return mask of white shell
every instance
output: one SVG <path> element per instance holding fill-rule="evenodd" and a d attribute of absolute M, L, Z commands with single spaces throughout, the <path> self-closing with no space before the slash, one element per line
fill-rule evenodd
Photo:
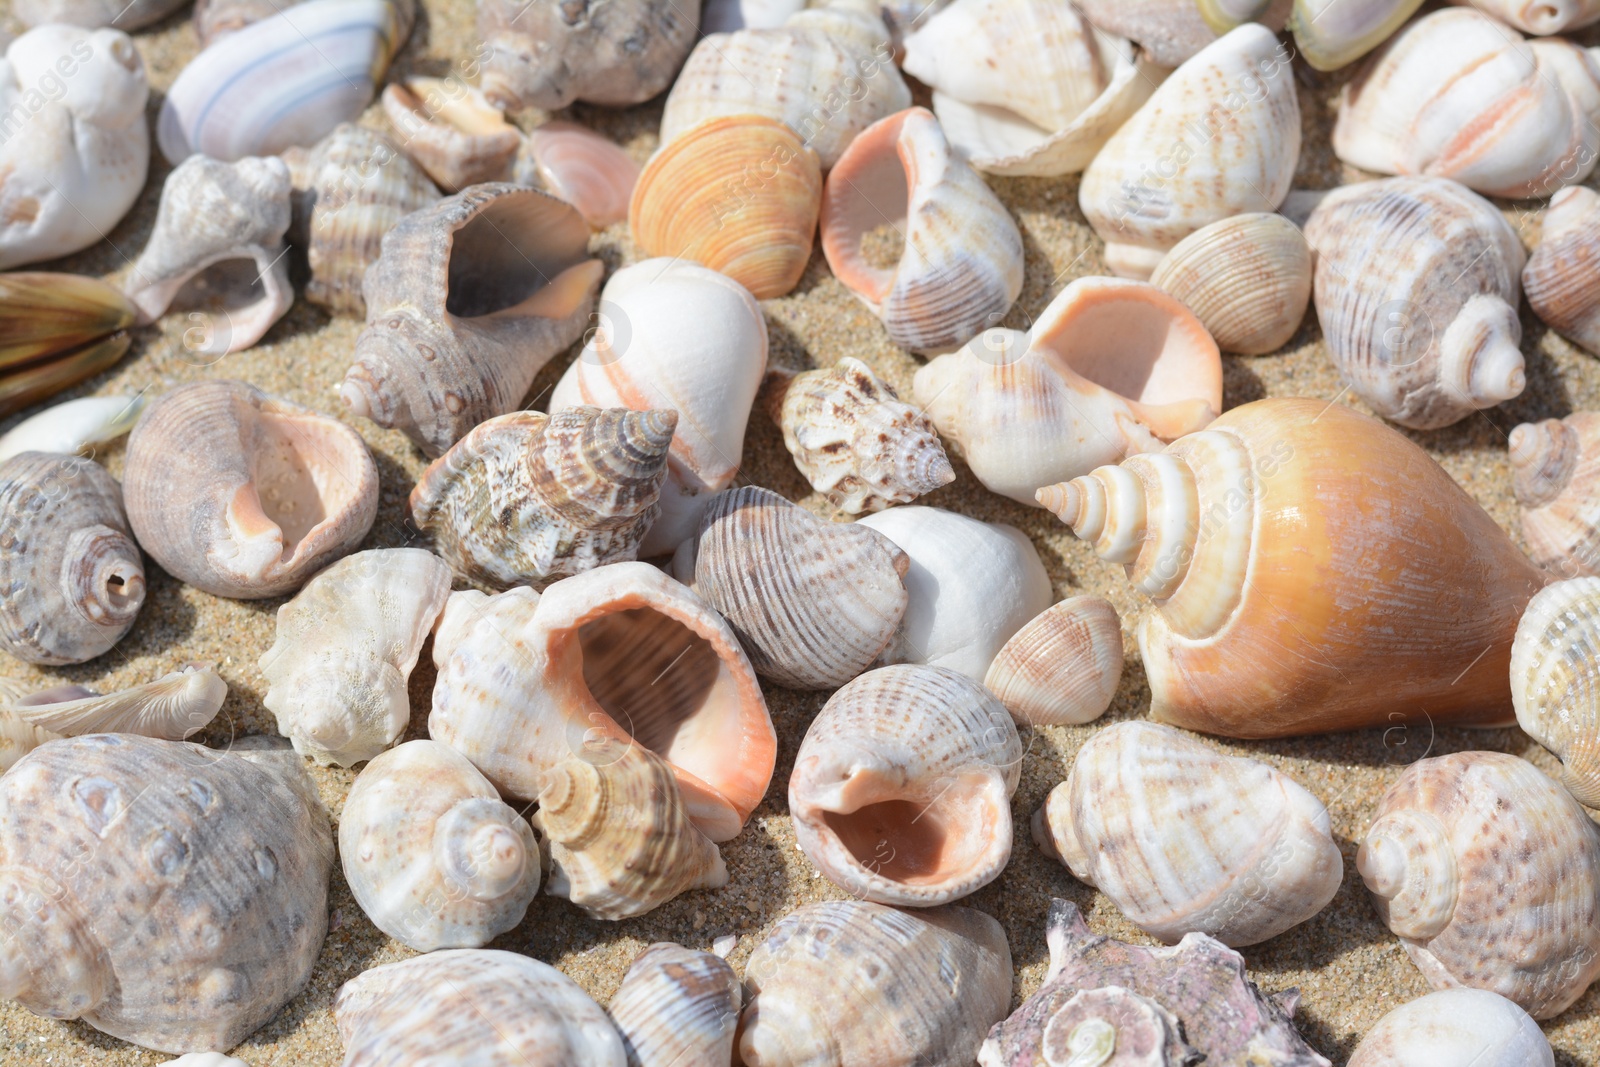
<path fill-rule="evenodd" d="M 1151 283 L 1172 294 L 1195 313 L 1223 351 L 1261 356 L 1278 350 L 1296 334 L 1309 304 L 1313 279 L 1313 254 L 1299 227 L 1280 214 L 1248 213 L 1214 222 L 1183 239 L 1164 257 L 1151 276 Z"/>
<path fill-rule="evenodd" d="M 1121 621 L 1110 602 L 1095 596 L 1077 596 L 1056 603 L 1021 627 L 998 652 L 986 672 L 984 683 L 1002 702 L 1018 722 L 1039 725 L 1084 724 L 1104 714 L 1118 688 L 1124 664 Z"/>
<path fill-rule="evenodd" d="M 1519 727 L 1563 761 L 1562 783 L 1583 805 L 1600 808 L 1600 690 L 1600 583 L 1600 577 L 1580 577 L 1549 584 L 1529 601 L 1513 640 L 1510 672 L 1512 697 Z"/>
<path fill-rule="evenodd" d="M 104 695 L 79 686 L 66 686 L 12 697 L 0 683 L 0 715 L 64 736 L 103 733 L 125 733 L 174 741 L 185 740 L 213 721 L 229 690 L 211 664 L 192 664 L 147 683 Z"/>
<path fill-rule="evenodd" d="M 630 1067 L 718 1067 L 731 1062 L 742 996 L 741 983 L 730 965 L 718 954 L 691 950 L 669 942 L 655 943 L 635 958 L 607 1009 L 622 1036 Z"/>
<path fill-rule="evenodd" d="M 1600 19 L 1600 0 L 1453 0 L 1459 4 L 1471 3 L 1474 7 L 1516 27 L 1529 34 L 1547 35 L 1584 27 Z"/>
<path fill-rule="evenodd" d="M 1434 992 L 1389 1011 L 1362 1039 L 1347 1067 L 1472 1067 L 1554 1067 L 1555 1059 L 1550 1045 L 1537 1024 L 1524 1010 L 1505 998 L 1485 990 L 1463 987 Z"/>
<path fill-rule="evenodd" d="M 95 445 L 112 441 L 128 433 L 141 415 L 147 402 L 143 394 L 132 396 L 84 397 L 55 405 L 21 421 L 0 437 L 0 464 L 25 450 L 62 454 L 81 454 Z"/>
<path fill-rule="evenodd" d="M 167 1063 L 163 1067 L 250 1067 L 242 1060 L 217 1052 L 200 1052 L 187 1054 Z"/>

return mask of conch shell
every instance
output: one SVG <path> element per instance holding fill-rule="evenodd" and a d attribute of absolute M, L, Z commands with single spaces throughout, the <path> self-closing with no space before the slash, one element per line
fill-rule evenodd
<path fill-rule="evenodd" d="M 1590 25 L 1600 20 L 1600 0 L 1470 0 L 1473 7 L 1512 25 L 1526 33 L 1538 35 L 1549 35 Z M 1466 4 L 1468 0 L 1454 0 Z"/>
<path fill-rule="evenodd" d="M 1137 628 L 1141 656 L 1151 690 L 1151 718 L 1190 729 L 1236 737 L 1276 737 L 1354 729 L 1423 716 L 1440 725 L 1500 725 L 1511 721 L 1508 671 L 1512 638 L 1524 607 L 1546 580 L 1480 507 L 1420 448 L 1384 424 L 1330 401 L 1274 398 L 1243 405 L 1156 455 L 1140 456 L 1040 492 L 1040 500 L 1108 561 L 1124 563 L 1133 585 L 1156 602 Z"/>
<path fill-rule="evenodd" d="M 1044 725 L 1084 724 L 1104 714 L 1118 688 L 1125 663 L 1120 619 L 1110 602 L 1095 596 L 1077 596 L 1056 603 L 1025 624 L 1001 647 L 986 672 L 984 684 L 1004 704 L 1019 724 Z"/>
<path fill-rule="evenodd" d="M 537 186 L 574 205 L 593 229 L 602 229 L 626 220 L 631 197 L 642 170 L 622 148 L 599 133 L 573 122 L 549 121 L 526 134 L 513 171 L 517 182 Z"/>
<path fill-rule="evenodd" d="M 385 115 L 400 137 L 406 152 L 446 193 L 455 193 L 470 185 L 509 179 L 513 160 L 523 145 L 520 131 L 505 119 L 501 109 L 491 104 L 480 90 L 454 78 L 410 78 L 387 85 L 381 97 Z"/>
<path fill-rule="evenodd" d="M 1476 1067 L 1556 1067 L 1552 1048 L 1535 1021 L 1516 1004 L 1490 991 L 1458 986 L 1434 992 L 1389 1011 L 1364 1037 L 1349 1061 L 1348 1067 L 1417 1067 L 1428 1064 L 1469 1063 Z"/>
<path fill-rule="evenodd" d="M 211 664 L 194 663 L 147 683 L 104 695 L 82 686 L 69 685 L 30 693 L 20 687 L 14 692 L 0 679 L 0 716 L 65 737 L 97 733 L 124 733 L 174 741 L 183 740 L 205 728 L 217 714 L 229 689 Z"/>
<path fill-rule="evenodd" d="M 1539 246 L 1534 250 L 1520 276 L 1529 303 L 1540 319 L 1569 339 L 1592 352 L 1600 352 L 1600 273 L 1594 266 L 1600 259 L 1600 194 L 1583 186 L 1569 186 L 1556 193 L 1545 213 Z"/>
<path fill-rule="evenodd" d="M 743 986 L 731 966 L 719 954 L 694 951 L 671 942 L 655 943 L 635 958 L 607 1010 L 622 1036 L 630 1067 L 687 1067 L 731 1063 Z"/>
<path fill-rule="evenodd" d="M 1313 254 L 1299 228 L 1279 214 L 1247 213 L 1215 222 L 1184 238 L 1162 259 L 1151 276 L 1151 283 L 1166 291 L 1194 312 L 1222 350 L 1247 355 L 1262 355 L 1277 351 L 1297 332 L 1309 304 L 1313 277 Z"/>
<path fill-rule="evenodd" d="M 25 451 L 48 452 L 63 454 L 92 454 L 94 446 L 125 436 L 143 413 L 146 402 L 142 393 L 131 396 L 82 397 L 55 405 L 22 420 L 0 436 L 0 464 Z"/>
<path fill-rule="evenodd" d="M 1600 672 L 1596 668 L 1600 646 L 1600 577 L 1579 577 L 1551 584 L 1531 599 L 1517 630 L 1511 657 L 1511 688 L 1518 724 L 1533 738 L 1556 754 L 1563 764 L 1562 784 L 1584 805 L 1600 809 Z"/>
<path fill-rule="evenodd" d="M 1521 510 L 1521 528 L 1532 559 L 1541 566 L 1566 577 L 1600 574 L 1600 438 L 1600 413 L 1576 412 L 1560 420 L 1552 419 L 1516 426 L 1508 439 L 1513 492 Z"/>

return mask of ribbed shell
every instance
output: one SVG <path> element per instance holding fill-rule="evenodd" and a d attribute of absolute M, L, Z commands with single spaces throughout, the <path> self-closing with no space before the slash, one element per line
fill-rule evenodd
<path fill-rule="evenodd" d="M 1296 333 L 1310 302 L 1314 257 L 1299 228 L 1278 214 L 1250 213 L 1214 222 L 1183 239 L 1166 255 L 1151 276 L 1151 282 L 1177 298 L 1195 313 L 1223 351 L 1260 356 L 1278 350 Z"/>
<path fill-rule="evenodd" d="M 30 724 L 13 715 L 0 713 L 0 773 L 7 771 L 21 758 L 47 742 L 60 739 L 61 735 Z"/>
<path fill-rule="evenodd" d="M 1347 1067 L 1446 1067 L 1466 1062 L 1474 1067 L 1556 1067 L 1553 1051 L 1536 1022 L 1517 1005 L 1491 992 L 1464 987 L 1440 990 L 1390 1010 L 1362 1039 Z"/>
<path fill-rule="evenodd" d="M 131 340 L 127 331 L 120 331 L 107 337 L 57 356 L 35 361 L 25 366 L 0 375 L 0 417 L 6 417 L 31 406 L 112 367 L 126 354 Z"/>
<path fill-rule="evenodd" d="M 121 291 L 97 278 L 64 273 L 16 271 L 0 274 L 0 370 L 8 374 L 29 361 L 60 355 L 133 325 L 139 312 Z"/>
<path fill-rule="evenodd" d="M 1564 767 L 1563 784 L 1582 804 L 1600 809 L 1600 578 L 1582 577 L 1551 584 L 1534 596 L 1520 622 L 1512 648 L 1511 677 L 1513 702 L 1521 728 L 1560 758 Z"/>
<path fill-rule="evenodd" d="M 27 694 L 19 691 L 14 698 L 0 685 L 0 714 L 65 737 L 96 733 L 125 733 L 174 741 L 183 740 L 204 728 L 217 715 L 229 689 L 211 664 L 192 664 L 150 682 L 104 695 L 74 685 Z"/>
<path fill-rule="evenodd" d="M 593 229 L 602 229 L 627 219 L 630 199 L 641 172 L 639 165 L 615 143 L 587 127 L 563 121 L 549 121 L 529 132 L 515 164 L 515 180 L 522 184 L 535 185 L 574 205 Z"/>
<path fill-rule="evenodd" d="M 1508 438 L 1513 492 L 1521 509 L 1522 531 L 1533 561 L 1563 577 L 1600 574 L 1600 413 L 1576 412 L 1563 418 L 1518 425 Z"/>
<path fill-rule="evenodd" d="M 1555 194 L 1546 213 L 1540 243 L 1529 258 L 1522 272 L 1522 283 L 1534 312 L 1548 325 L 1591 352 L 1600 352 L 1600 194 L 1581 186 L 1571 186 Z"/>
<path fill-rule="evenodd" d="M 1313 68 L 1324 71 L 1335 70 L 1348 65 L 1382 43 L 1398 30 L 1422 4 L 1422 0 L 1295 0 L 1289 23 L 1300 53 Z"/>
<path fill-rule="evenodd" d="M 1004 644 L 990 665 L 983 682 L 1009 710 L 1018 723 L 1037 725 L 1084 724 L 1104 714 L 1119 686 L 1124 662 L 1121 620 L 1110 602 L 1095 596 L 1077 596 L 1058 602 L 1029 621 Z"/>
<path fill-rule="evenodd" d="M 1013 1049 L 1021 1055 L 1009 1062 L 1032 1067 L 1036 1055 L 1045 1067 L 1099 1063 L 1105 1067 L 1191 1067 L 1206 1058 L 1183 1040 L 1181 1022 L 1158 1002 L 1116 985 L 1076 992 L 1053 1012 L 1041 1033 L 1037 1049 Z M 978 1055 L 979 1067 L 1009 1067 L 995 1043 L 987 1040 Z"/>
<path fill-rule="evenodd" d="M 623 1038 L 628 1067 L 718 1067 L 731 1062 L 742 997 L 742 986 L 732 967 L 721 957 L 709 952 L 694 951 L 672 943 L 656 943 L 635 958 L 607 1010 Z"/>
<path fill-rule="evenodd" d="M 111 649 L 131 627 L 145 599 L 145 579 L 140 552 L 131 535 L 120 487 L 105 469 L 90 459 L 40 452 L 24 452 L 0 465 L 0 648 L 26 662 L 49 665 L 85 662 Z"/>
<path fill-rule="evenodd" d="M 1600 0 L 1470 0 L 1473 6 L 1530 34 L 1548 35 L 1589 25 L 1600 19 Z M 1468 0 L 1455 0 L 1462 4 Z"/>
<path fill-rule="evenodd" d="M 522 135 L 480 91 L 456 78 L 411 78 L 388 85 L 382 95 L 382 106 L 391 126 L 401 135 L 406 152 L 446 193 L 454 193 L 472 184 L 509 179 L 512 162 L 522 145 Z"/>

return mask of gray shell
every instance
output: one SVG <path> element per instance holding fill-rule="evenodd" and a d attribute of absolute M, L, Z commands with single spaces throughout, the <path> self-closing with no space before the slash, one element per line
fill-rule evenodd
<path fill-rule="evenodd" d="M 668 941 L 650 946 L 634 960 L 607 1010 L 622 1036 L 629 1067 L 695 1067 L 730 1064 L 742 997 L 741 984 L 732 967 L 715 953 L 691 950 Z"/>
<path fill-rule="evenodd" d="M 187 0 L 40 0 L 15 0 L 13 12 L 17 18 L 30 27 L 51 23 L 61 23 L 92 28 L 109 26 L 128 32 L 155 23 L 181 8 Z"/>

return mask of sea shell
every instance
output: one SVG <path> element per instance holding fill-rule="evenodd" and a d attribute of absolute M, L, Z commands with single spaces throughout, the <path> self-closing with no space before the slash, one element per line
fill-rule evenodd
<path fill-rule="evenodd" d="M 1011 996 L 1011 956 L 1002 926 L 987 914 L 960 906 L 908 912 L 860 900 L 808 903 L 781 919 L 752 954 L 746 967 L 747 1002 L 742 1016 L 738 1055 L 745 1067 L 798 1067 L 803 1064 L 833 1067 L 956 1067 L 970 1063 L 989 1026 L 1002 1017 Z"/>
<path fill-rule="evenodd" d="M 203 729 L 217 714 L 229 690 L 212 665 L 196 663 L 150 682 L 104 695 L 81 686 L 64 686 L 11 697 L 0 689 L 0 714 L 64 737 L 95 733 L 123 733 L 174 741 L 183 740 Z"/>
<path fill-rule="evenodd" d="M 1325 71 L 1338 69 L 1353 62 L 1390 38 L 1422 4 L 1422 0 L 1295 0 L 1288 26 L 1293 33 L 1298 51 L 1312 68 Z"/>
<path fill-rule="evenodd" d="M 174 577 L 214 595 L 256 600 L 289 592 L 361 542 L 375 520 L 379 482 L 374 462 L 359 434 L 341 422 L 237 381 L 217 379 L 183 385 L 156 400 L 130 436 L 125 463 L 125 488 L 129 520 L 141 546 Z"/>
<path fill-rule="evenodd" d="M 522 135 L 480 91 L 457 78 L 413 78 L 388 84 L 381 97 L 384 113 L 399 137 L 405 152 L 448 194 L 474 184 L 509 179 L 512 162 L 522 145 Z"/>
<path fill-rule="evenodd" d="M 856 898 L 903 906 L 926 907 L 958 900 L 997 878 L 1008 862 L 1012 847 L 1011 797 L 1019 782 L 1023 748 L 1009 714 L 993 695 L 972 679 L 946 668 L 899 664 L 870 671 L 839 689 L 812 721 L 800 746 L 789 785 L 788 802 L 798 846 L 825 877 Z"/>
<path fill-rule="evenodd" d="M 602 229 L 627 219 L 630 200 L 641 169 L 623 149 L 599 133 L 579 124 L 549 120 L 527 134 L 514 166 L 515 181 L 539 187 L 574 205 L 593 229 Z"/>
<path fill-rule="evenodd" d="M 101 241 L 128 212 L 146 181 L 149 157 L 149 138 L 144 112 L 149 87 L 143 62 L 128 35 L 116 29 L 91 30 L 50 23 L 28 31 L 10 43 L 0 64 L 0 114 L 7 115 L 6 136 L 0 147 L 0 270 L 68 255 Z"/>
<path fill-rule="evenodd" d="M 1085 218 L 1106 242 L 1105 262 L 1115 274 L 1146 279 L 1171 247 L 1205 225 L 1242 212 L 1274 212 L 1289 191 L 1300 149 L 1300 118 L 1289 53 L 1273 33 L 1255 22 L 1230 31 L 1179 67 L 1107 142 L 1084 173 L 1078 199 Z"/>
<path fill-rule="evenodd" d="M 411 3 L 386 0 L 312 0 L 282 7 L 277 14 L 230 33 L 186 64 L 170 87 L 157 122 L 157 139 L 164 156 L 174 164 L 195 153 L 225 161 L 276 154 L 293 145 L 313 145 L 342 122 L 356 120 L 371 100 L 383 71 L 411 32 Z"/>
<path fill-rule="evenodd" d="M 130 341 L 125 329 L 136 321 L 139 312 L 118 289 L 98 279 L 79 275 L 49 272 L 11 272 L 0 274 L 0 419 L 111 367 L 126 352 Z M 53 432 L 25 450 L 76 452 L 78 446 L 45 448 L 57 440 Z"/>
<path fill-rule="evenodd" d="M 766 792 L 776 758 L 776 738 L 758 682 L 730 627 L 695 594 L 648 564 L 631 562 L 608 565 L 558 581 L 540 595 L 523 586 L 491 598 L 477 592 L 456 592 L 448 602 L 434 639 L 434 660 L 439 669 L 428 733 L 466 755 L 504 795 L 530 801 L 538 798 L 544 772 L 596 739 L 633 737 L 672 763 L 690 819 L 715 842 L 733 838 Z"/>
<path fill-rule="evenodd" d="M 1343 88 L 1331 144 L 1343 161 L 1376 173 L 1452 178 L 1484 194 L 1512 198 L 1546 196 L 1565 185 L 1581 182 L 1594 168 L 1600 141 L 1600 69 L 1583 49 L 1562 39 L 1525 42 L 1519 34 L 1487 16 L 1470 9 L 1452 8 L 1432 13 L 1402 29 L 1359 77 Z"/>
<path fill-rule="evenodd" d="M 1167 67 L 1176 67 L 1191 58 L 1216 40 L 1218 35 L 1202 13 L 1202 4 L 1196 0 L 1079 0 L 1075 4 L 1087 21 L 1104 32 L 1130 39 L 1135 42 L 1157 62 Z M 1281 18 L 1273 28 L 1281 29 L 1284 22 Z"/>
<path fill-rule="evenodd" d="M 1187 1067 L 1206 1059 L 1183 1040 L 1181 1022 L 1157 1002 L 1117 986 L 1079 991 L 1056 1009 L 1042 1035 L 1038 1052 L 1046 1064 L 1100 1063 L 1122 1067 Z M 994 1055 L 983 1056 L 993 1047 L 986 1043 L 980 1050 L 979 1067 L 1004 1063 Z"/>
<path fill-rule="evenodd" d="M 1052 600 L 1051 584 L 1033 544 L 1012 526 L 985 523 L 951 511 L 916 505 L 892 508 L 857 520 L 884 535 L 911 558 L 903 577 L 909 600 L 899 632 L 883 656 L 883 661 L 922 664 L 953 669 L 976 681 L 983 679 L 998 651 L 1023 625 L 1046 608 Z"/>
<path fill-rule="evenodd" d="M 168 1062 L 164 1067 L 250 1067 L 244 1061 L 218 1052 L 190 1053 Z"/>
<path fill-rule="evenodd" d="M 692 1067 L 730 1063 L 742 998 L 741 982 L 730 965 L 717 954 L 690 950 L 671 942 L 655 943 L 635 958 L 607 1010 L 622 1036 L 629 1067 Z"/>
<path fill-rule="evenodd" d="M 1098 718 L 1109 706 L 1119 686 L 1124 663 L 1121 621 L 1110 602 L 1095 596 L 1074 596 L 1050 606 L 1019 629 L 998 651 L 985 674 L 984 683 L 1008 709 L 1019 724 L 1044 725 L 1084 724 Z"/>
<path fill-rule="evenodd" d="M 1035 838 L 1046 852 L 1063 861 L 1075 877 L 1103 891 L 1134 924 L 1169 945 L 1191 932 L 1205 933 L 1232 947 L 1257 944 L 1311 918 L 1331 902 L 1342 881 L 1343 863 L 1324 804 L 1290 777 L 1257 760 L 1220 753 L 1169 726 L 1127 720 L 1098 731 L 1079 751 L 1068 779 L 1054 788 L 1034 819 Z"/>
<path fill-rule="evenodd" d="M 185 0 L 64 0 L 15 0 L 11 8 L 17 19 L 31 27 L 54 23 L 93 28 L 111 26 L 123 31 L 132 31 L 159 21 L 183 7 Z"/>
<path fill-rule="evenodd" d="M 60 739 L 61 735 L 37 726 L 32 725 L 17 717 L 0 713 L 0 773 L 7 771 L 23 757 L 48 742 Z"/>
<path fill-rule="evenodd" d="M 768 410 L 783 432 L 784 442 L 806 480 L 834 506 L 851 515 L 880 511 L 894 504 L 907 503 L 956 479 L 932 421 L 919 409 L 898 399 L 894 389 L 859 360 L 845 355 L 832 366 L 796 374 L 783 370 L 770 371 L 763 386 Z"/>
<path fill-rule="evenodd" d="M 1348 1067 L 1452 1067 L 1465 1062 L 1477 1067 L 1556 1067 L 1553 1052 L 1537 1023 L 1517 1005 L 1493 992 L 1460 986 L 1431 993 L 1388 1012 L 1364 1037 L 1351 1058 Z"/>
<path fill-rule="evenodd" d="M 601 1008 L 573 981 L 546 964 L 517 953 L 482 949 L 444 951 L 373 968 L 344 983 L 334 1001 L 333 1012 L 345 1050 L 344 1067 L 382 1067 L 399 1064 L 455 1063 L 483 1067 L 627 1067 L 621 1039 Z"/>
<path fill-rule="evenodd" d="M 1562 783 L 1583 805 L 1600 808 L 1600 728 L 1600 673 L 1596 669 L 1596 629 L 1600 622 L 1600 578 L 1580 577 L 1550 584 L 1531 599 L 1516 632 L 1511 659 L 1511 687 L 1518 723 L 1530 736 L 1556 754 L 1563 764 Z"/>
<path fill-rule="evenodd" d="M 1600 352 L 1600 274 L 1595 267 L 1600 261 L 1600 193 L 1581 186 L 1570 186 L 1554 194 L 1543 220 L 1541 242 L 1528 259 L 1520 277 L 1530 305 L 1541 319 L 1564 336 L 1592 352 Z"/>
<path fill-rule="evenodd" d="M 28 363 L 12 370 L 0 372 L 0 419 L 9 416 L 107 369 L 116 364 L 130 347 L 130 337 L 126 331 L 119 331 L 104 338 L 57 356 Z"/>
<path fill-rule="evenodd" d="M 915 398 L 988 489 L 1029 505 L 1039 487 L 1084 474 L 1128 454 L 1158 451 L 1164 442 L 1205 427 L 1222 407 L 1222 366 L 1218 347 L 1199 320 L 1177 300 L 1151 285 L 1093 276 L 1074 281 L 1051 301 L 1027 333 L 1000 327 L 986 331 L 959 352 L 938 357 L 917 371 L 913 381 Z"/>
<path fill-rule="evenodd" d="M 741 29 L 768 29 L 780 27 L 788 17 L 805 8 L 805 0 L 705 0 L 702 6 L 699 30 L 701 34 L 728 33 Z"/>
<path fill-rule="evenodd" d="M 1600 574 L 1600 467 L 1595 458 L 1600 440 L 1600 413 L 1576 412 L 1562 419 L 1522 424 L 1513 429 L 1509 438 L 1509 456 L 1512 467 L 1512 490 L 1521 510 L 1521 528 L 1533 561 L 1564 577 Z"/>
<path fill-rule="evenodd" d="M 1124 563 L 1133 585 L 1156 602 L 1137 627 L 1141 657 L 1151 691 L 1151 719 L 1199 731 L 1236 737 L 1274 737 L 1333 732 L 1425 718 L 1438 725 L 1504 725 L 1511 721 L 1508 673 L 1512 638 L 1526 603 L 1546 580 L 1482 509 L 1418 446 L 1384 424 L 1331 401 L 1272 398 L 1234 408 L 1205 430 L 1178 440 L 1159 455 L 1137 456 L 1069 483 L 1040 490 L 1040 500 L 1108 561 Z"/>
<path fill-rule="evenodd" d="M 277 14 L 285 8 L 308 0 L 195 0 L 191 20 L 202 49 L 208 48 L 224 36 Z M 405 0 L 408 7 L 414 7 L 412 0 Z"/>
<path fill-rule="evenodd" d="M 326 815 L 297 757 L 275 752 L 226 753 L 189 744 L 124 735 L 100 734 L 52 742 L 27 755 L 0 779 L 0 912 L 11 936 L 0 944 L 0 996 L 53 1019 L 79 1019 L 116 1038 L 171 1053 L 233 1047 L 270 1019 L 307 984 L 326 931 L 328 880 L 334 852 Z"/>
<path fill-rule="evenodd" d="M 1529 34 L 1549 35 L 1586 26 L 1600 20 L 1600 0 L 1471 0 L 1473 6 Z M 1469 0 L 1455 0 L 1459 4 Z"/>
<path fill-rule="evenodd" d="M 797 284 L 810 257 L 824 187 L 817 156 L 783 123 L 756 114 L 709 119 L 666 144 L 650 159 L 636 181 L 629 209 L 629 230 L 644 255 L 690 259 L 729 276 L 761 300 L 785 295 Z"/>
<path fill-rule="evenodd" d="M 344 557 L 314 577 L 292 600 L 278 608 L 275 643 L 260 657 L 259 666 L 269 685 L 263 703 L 275 716 L 280 734 L 290 738 L 296 751 L 323 764 L 346 766 L 377 756 L 403 732 L 412 715 L 406 684 L 424 643 L 450 592 L 450 571 L 439 558 L 421 548 L 371 549 Z"/>
<path fill-rule="evenodd" d="M 462 577 L 498 589 L 526 583 L 536 584 L 612 562 L 636 559 L 639 542 L 659 512 L 658 501 L 678 415 L 672 410 L 637 412 L 584 406 L 548 414 L 529 411 L 514 412 L 480 423 L 426 470 L 411 493 L 410 506 L 416 525 L 432 536 L 441 554 Z"/>
<path fill-rule="evenodd" d="M 253 346 L 294 302 L 284 237 L 290 223 L 291 180 L 288 167 L 281 159 L 248 157 L 227 163 L 196 155 L 182 161 L 165 180 L 153 233 L 127 281 L 129 295 L 146 322 L 158 319 L 171 308 L 184 311 L 203 328 L 185 332 L 185 344 L 200 357 L 215 358 Z"/>
<path fill-rule="evenodd" d="M 26 662 L 51 665 L 85 662 L 111 649 L 132 626 L 146 595 L 145 577 L 140 552 L 131 535 L 120 486 L 103 467 L 87 458 L 27 451 L 0 465 L 0 514 L 5 533 L 0 539 L 0 649 Z"/>
<path fill-rule="evenodd" d="M 1020 292 L 1023 278 L 1022 237 L 1008 211 L 980 176 L 951 147 L 931 112 L 913 107 L 875 123 L 853 140 L 829 175 L 822 203 L 821 232 L 823 250 L 833 274 L 882 320 L 892 341 L 917 352 L 942 351 L 960 346 L 1004 316 Z M 876 257 L 865 247 L 885 227 L 891 227 L 905 242 L 898 258 Z M 678 143 L 690 145 L 692 133 Z"/>
<path fill-rule="evenodd" d="M 354 781 L 340 816 L 339 849 L 345 877 L 359 906 L 381 931 L 416 951 L 479 947 L 519 924 L 540 883 L 540 853 L 529 823 L 515 810 L 502 803 L 492 785 L 457 751 L 435 740 L 413 740 L 375 757 Z"/>
<path fill-rule="evenodd" d="M 991 1032 L 977 1058 L 982 1067 L 1045 1067 L 1072 1062 L 1054 1057 L 1060 1038 L 1053 1020 L 1076 1018 L 1071 1006 L 1082 991 L 1115 987 L 1155 1002 L 1180 1020 L 1185 1040 L 1212 1065 L 1270 1064 L 1274 1067 L 1330 1067 L 1329 1061 L 1307 1046 L 1291 1022 L 1300 995 L 1294 989 L 1266 997 L 1247 977 L 1244 958 L 1206 934 L 1190 933 L 1175 947 L 1146 948 L 1092 933 L 1073 903 L 1057 899 L 1051 905 L 1046 929 L 1051 962 L 1043 986 Z"/>
<path fill-rule="evenodd" d="M 0 464 L 24 451 L 47 452 L 70 455 L 93 451 L 93 446 L 113 441 L 127 434 L 143 412 L 146 402 L 142 394 L 128 396 L 85 397 L 55 405 L 19 422 L 0 437 Z"/>
<path fill-rule="evenodd" d="M 1314 256 L 1299 228 L 1279 214 L 1249 213 L 1214 222 L 1183 239 L 1162 259 L 1151 276 L 1151 283 L 1171 294 L 1196 314 L 1222 350 L 1248 355 L 1263 355 L 1277 351 L 1297 332 L 1310 302 Z"/>
<path fill-rule="evenodd" d="M 1460 752 L 1412 763 L 1386 793 L 1358 851 L 1356 863 L 1379 915 L 1435 990 L 1463 985 L 1489 990 L 1510 999 L 1538 1020 L 1554 1017 L 1578 999 L 1600 970 L 1600 830 L 1568 792 L 1522 758 L 1496 752 Z M 1519 863 L 1504 863 L 1506 856 L 1526 857 Z"/>
<path fill-rule="evenodd" d="M 429 457 L 437 457 L 482 421 L 517 409 L 543 364 L 577 340 L 591 314 L 604 266 L 587 255 L 588 228 L 575 208 L 538 191 L 503 183 L 477 185 L 405 217 L 383 239 L 383 254 L 367 269 L 364 285 L 368 326 L 357 339 L 354 364 L 346 375 L 340 394 L 353 413 L 406 433 Z"/>
<path fill-rule="evenodd" d="M 608 280 L 600 300 L 597 328 L 551 393 L 549 407 L 552 412 L 584 405 L 677 411 L 678 420 L 660 500 L 661 514 L 638 547 L 641 557 L 668 554 L 697 531 L 701 512 L 712 495 L 731 484 L 740 466 L 748 417 L 766 369 L 769 334 L 759 305 L 746 289 L 723 274 L 683 260 L 653 259 L 622 268 Z"/>
<path fill-rule="evenodd" d="M 1316 249 L 1315 304 L 1329 352 L 1351 390 L 1381 416 L 1413 429 L 1439 428 L 1519 395 L 1526 384 L 1517 309 L 1520 273 L 1526 257 L 1516 233 L 1492 204 L 1455 182 L 1438 178 L 1393 178 L 1338 188 L 1319 203 L 1306 225 L 1306 239 Z"/>

